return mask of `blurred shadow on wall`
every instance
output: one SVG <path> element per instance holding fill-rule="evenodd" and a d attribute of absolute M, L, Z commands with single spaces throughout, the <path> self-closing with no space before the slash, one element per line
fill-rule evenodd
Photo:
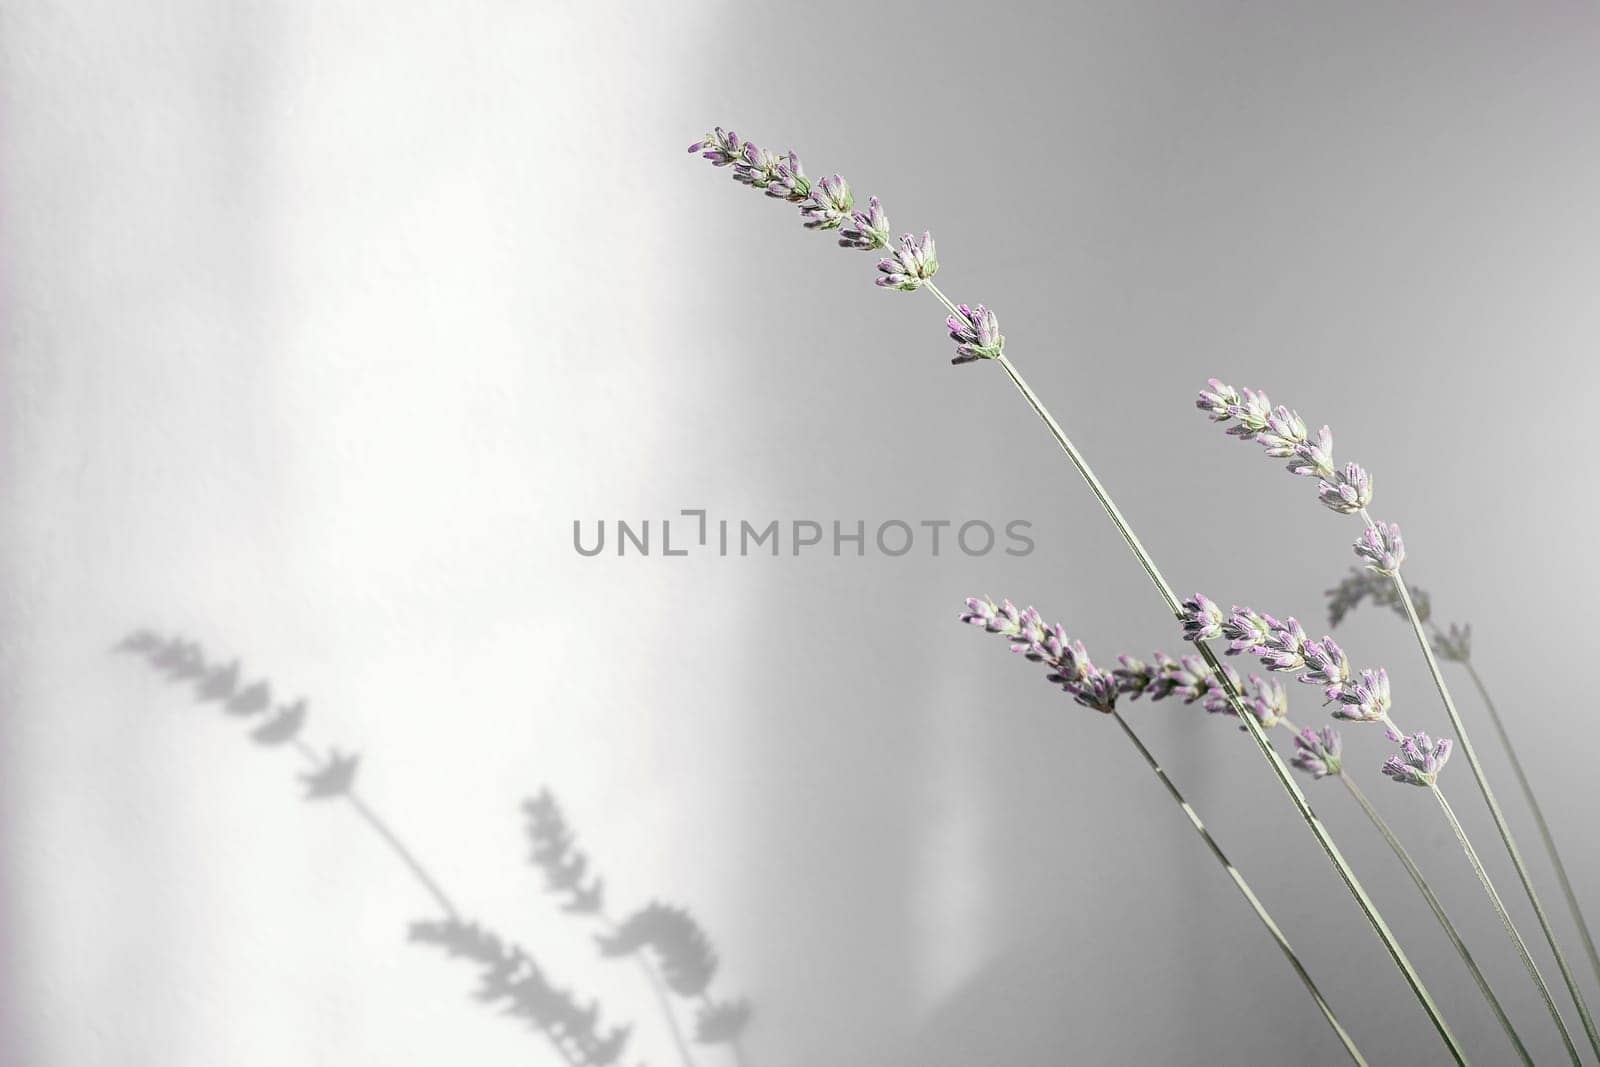
<path fill-rule="evenodd" d="M 268 678 L 245 682 L 239 659 L 209 663 L 201 644 L 179 637 L 166 638 L 150 630 L 135 630 L 116 645 L 112 651 L 139 656 L 170 683 L 191 690 L 194 703 L 215 705 L 224 714 L 251 724 L 248 736 L 257 746 L 292 749 L 308 767 L 299 777 L 307 802 L 343 801 L 395 856 L 437 906 L 437 915 L 411 923 L 409 940 L 441 948 L 449 957 L 466 959 L 482 968 L 475 999 L 498 1014 L 523 1020 L 571 1067 L 610 1067 L 623 1057 L 634 1026 L 614 1021 L 604 1026 L 599 1001 L 584 1002 L 552 979 L 527 950 L 465 916 L 438 880 L 355 788 L 360 758 L 332 747 L 322 752 L 302 737 L 309 715 L 305 698 L 284 704 L 274 702 L 274 687 Z M 523 803 L 531 863 L 543 872 L 546 891 L 562 898 L 561 912 L 598 924 L 593 939 L 601 957 L 632 959 L 642 973 L 685 1064 L 692 1062 L 687 1043 L 727 1046 L 737 1062 L 743 1063 L 741 1037 L 753 1011 L 748 999 L 715 999 L 710 988 L 718 969 L 718 956 L 703 928 L 686 909 L 654 901 L 619 920 L 606 913 L 604 880 L 592 870 L 554 796 L 546 789 Z M 696 1017 L 692 1037 L 682 1028 L 672 995 L 687 1001 Z"/>

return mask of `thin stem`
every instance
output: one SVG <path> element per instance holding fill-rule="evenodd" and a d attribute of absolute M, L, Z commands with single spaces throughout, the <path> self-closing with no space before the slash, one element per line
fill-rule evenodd
<path fill-rule="evenodd" d="M 1553 867 L 1559 885 L 1575 923 L 1586 954 L 1597 979 L 1600 980 L 1600 954 L 1582 913 L 1576 893 L 1559 854 L 1551 829 L 1533 792 L 1530 778 L 1517 755 L 1503 721 L 1480 676 L 1470 661 L 1465 659 L 1463 665 L 1482 699 L 1492 724 L 1499 737 L 1514 775 L 1518 782 Z"/>
<path fill-rule="evenodd" d="M 1481 861 L 1442 791 L 1433 783 L 1430 788 L 1457 837 L 1507 933 L 1559 1030 L 1565 1047 L 1574 1065 L 1581 1065 L 1581 1060 L 1565 1023 L 1543 978 L 1524 941 L 1515 926 Z"/>
<path fill-rule="evenodd" d="M 1465 755 L 1546 940 L 1552 950 L 1559 970 L 1577 1009 L 1591 1048 L 1600 1058 L 1600 1036 L 1582 993 L 1561 949 L 1547 915 L 1539 899 L 1530 874 L 1516 844 L 1510 827 L 1488 781 L 1487 776 L 1471 742 L 1468 732 L 1451 696 L 1429 639 L 1414 605 L 1407 584 L 1397 570 L 1391 577 L 1423 653 L 1460 747 Z M 1364 509 L 1360 514 L 1370 527 L 1375 525 Z"/>
<path fill-rule="evenodd" d="M 1228 679 L 1217 656 L 1205 642 L 1195 642 L 1199 652 L 1219 678 L 1225 694 L 1263 756 L 1373 928 L 1458 1065 L 1467 1063 L 1463 1050 L 1403 949 L 1333 840 L 1332 835 L 1311 808 L 1288 769 L 1267 738 L 1255 715 L 1246 707 L 1239 692 Z M 1003 354 L 996 359 L 1043 422 L 1101 504 L 1174 616 L 1181 617 L 1181 603 L 1086 461 L 1057 422 Z M 949 308 L 953 305 L 936 287 L 924 285 Z"/>
<path fill-rule="evenodd" d="M 1337 1035 L 1353 1061 L 1365 1067 L 1366 1061 L 1301 962 L 1284 934 L 1241 874 L 1229 860 L 1193 808 L 1186 800 L 1154 756 L 1119 712 L 1112 711 L 1112 716 L 1174 800 L 1183 811 L 1214 857 L 1223 867 L 1273 938 Z"/>
<path fill-rule="evenodd" d="M 1434 914 L 1513 1046 L 1520 1060 L 1531 1067 L 1533 1061 L 1498 999 L 1433 890 L 1404 846 L 1353 779 L 1346 773 L 1341 772 L 1336 775 L 1363 810 L 1402 864 Z"/>

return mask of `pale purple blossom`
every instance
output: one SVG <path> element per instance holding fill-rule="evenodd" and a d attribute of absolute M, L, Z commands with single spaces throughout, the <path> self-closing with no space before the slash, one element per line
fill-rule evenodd
<path fill-rule="evenodd" d="M 1382 767 L 1383 773 L 1402 783 L 1422 787 L 1432 787 L 1450 755 L 1452 748 L 1452 741 L 1444 737 L 1435 742 L 1425 733 L 1419 732 L 1401 740 L 1399 754 L 1390 757 Z"/>
<path fill-rule="evenodd" d="M 1291 760 L 1293 766 L 1312 775 L 1316 779 L 1341 773 L 1342 764 L 1341 760 L 1342 744 L 1341 738 L 1334 728 L 1326 727 L 1319 731 L 1309 728 L 1302 729 L 1294 738 L 1295 752 Z"/>
<path fill-rule="evenodd" d="M 800 159 L 792 150 L 787 156 L 779 160 L 774 176 L 766 189 L 766 195 L 798 204 L 804 202 L 809 196 L 812 184 L 805 174 Z"/>
<path fill-rule="evenodd" d="M 759 148 L 755 143 L 746 141 L 744 145 L 740 157 L 734 164 L 734 179 L 740 183 L 759 189 L 766 189 L 776 180 L 781 157 L 769 150 Z"/>
<path fill-rule="evenodd" d="M 1391 704 L 1390 684 L 1386 671 L 1380 668 L 1375 670 L 1363 670 L 1360 675 L 1343 685 L 1337 695 L 1338 706 L 1332 712 L 1333 717 L 1357 722 L 1386 722 Z"/>
<path fill-rule="evenodd" d="M 1370 475 L 1356 463 L 1348 463 L 1330 479 L 1326 478 L 1318 483 L 1319 498 L 1328 508 L 1341 513 L 1352 514 L 1362 511 L 1372 500 L 1372 481 Z"/>
<path fill-rule="evenodd" d="M 1378 521 L 1363 531 L 1362 537 L 1353 544 L 1356 556 L 1366 561 L 1370 569 L 1383 575 L 1392 576 L 1396 575 L 1406 555 L 1400 529 L 1397 524 Z"/>
<path fill-rule="evenodd" d="M 839 241 L 841 247 L 869 251 L 888 248 L 890 241 L 889 222 L 878 198 L 872 195 L 866 209 L 856 209 L 841 227 Z M 932 242 L 930 237 L 930 256 Z"/>
<path fill-rule="evenodd" d="M 736 164 L 743 157 L 744 143 L 733 131 L 726 131 L 720 126 L 705 135 L 702 140 L 691 145 L 688 150 L 692 154 L 698 153 L 718 167 L 724 167 Z"/>
<path fill-rule="evenodd" d="M 803 224 L 807 229 L 822 230 L 836 229 L 847 219 L 854 206 L 853 194 L 848 183 L 842 176 L 836 174 L 821 179 L 812 185 L 808 196 L 800 204 L 801 215 L 806 220 Z"/>
<path fill-rule="evenodd" d="M 1187 641 L 1196 642 L 1222 637 L 1226 617 L 1220 606 L 1200 592 L 1183 602 L 1181 619 L 1184 637 Z"/>
<path fill-rule="evenodd" d="M 920 238 L 910 233 L 901 234 L 897 248 L 878 263 L 878 269 L 883 276 L 876 279 L 876 284 L 881 287 L 907 291 L 915 291 L 934 277 L 938 269 L 935 241 L 926 230 Z"/>
<path fill-rule="evenodd" d="M 1107 714 L 1113 710 L 1120 687 L 1117 676 L 1092 664 L 1083 642 L 1070 640 L 1061 626 L 1045 623 L 1034 608 L 1019 610 L 1009 599 L 997 604 L 985 598 L 969 598 L 960 617 L 962 621 L 1009 639 L 1012 651 L 1052 669 L 1046 680 L 1063 687 L 1081 705 Z"/>
<path fill-rule="evenodd" d="M 1306 671 L 1299 679 L 1302 683 L 1323 686 L 1328 700 L 1339 700 L 1341 692 L 1352 677 L 1350 664 L 1343 650 L 1331 636 L 1326 636 L 1320 641 L 1305 642 L 1303 649 Z"/>
<path fill-rule="evenodd" d="M 963 304 L 958 306 L 956 314 L 948 317 L 946 323 L 951 339 L 957 342 L 957 356 L 952 360 L 952 364 L 961 364 L 983 359 L 995 359 L 1003 353 L 1004 338 L 999 329 L 997 319 L 993 312 L 980 303 L 974 307 Z"/>

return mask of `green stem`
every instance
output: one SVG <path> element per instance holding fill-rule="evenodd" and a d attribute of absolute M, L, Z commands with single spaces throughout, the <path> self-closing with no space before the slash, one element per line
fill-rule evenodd
<path fill-rule="evenodd" d="M 1285 935 L 1240 873 L 1229 860 L 1193 808 L 1186 800 L 1156 759 L 1120 713 L 1113 711 L 1112 715 L 1133 745 L 1182 810 L 1216 859 L 1223 867 L 1273 938 L 1339 1038 L 1352 1061 L 1365 1067 L 1366 1063 L 1350 1035 L 1340 1023 L 1329 1005 L 1292 948 Z"/>
<path fill-rule="evenodd" d="M 1533 1061 L 1498 999 L 1436 895 L 1409 853 L 1364 793 L 1347 773 L 1341 772 L 1336 774 L 1402 864 L 1434 914 L 1513 1046 L 1520 1060 L 1531 1067 Z"/>
<path fill-rule="evenodd" d="M 1581 1065 L 1581 1060 L 1565 1023 L 1543 978 L 1524 941 L 1515 926 L 1481 861 L 1442 791 L 1433 783 L 1428 786 L 1437 799 L 1442 811 L 1450 824 L 1526 969 L 1539 992 L 1561 1035 L 1566 1050 L 1574 1065 Z"/>
<path fill-rule="evenodd" d="M 1517 755 L 1503 721 L 1481 678 L 1469 660 L 1462 663 L 1484 703 L 1492 725 L 1497 733 L 1533 818 L 1553 867 L 1559 885 L 1577 928 L 1583 947 L 1596 976 L 1600 981 L 1600 955 L 1583 915 L 1573 886 L 1558 852 L 1551 829 L 1534 794 L 1530 779 Z"/>
<path fill-rule="evenodd" d="M 1464 753 L 1533 910 L 1542 932 L 1553 953 L 1559 970 L 1577 1009 L 1591 1048 L 1600 1058 L 1600 1036 L 1582 993 L 1561 949 L 1505 816 L 1489 784 L 1487 776 L 1471 742 L 1468 732 L 1451 696 L 1429 639 L 1414 605 L 1407 584 L 1397 570 L 1391 577 L 1423 653 L 1459 745 Z M 1369 527 L 1376 525 L 1364 509 L 1360 514 Z"/>
<path fill-rule="evenodd" d="M 1338 873 L 1458 1064 L 1466 1064 L 1465 1054 L 1420 977 L 1321 820 L 1316 815 L 1285 764 L 1270 743 L 1260 725 L 1222 669 L 1221 661 L 1205 642 L 1196 642 L 1197 650 L 1216 673 L 1226 695 L 1265 760 Z M 1108 515 L 1176 619 L 1182 617 L 1181 603 L 1097 477 L 1063 430 L 1005 355 L 995 358 L 1053 436 Z M 960 313 L 938 288 L 927 282 L 923 285 L 955 314 Z"/>

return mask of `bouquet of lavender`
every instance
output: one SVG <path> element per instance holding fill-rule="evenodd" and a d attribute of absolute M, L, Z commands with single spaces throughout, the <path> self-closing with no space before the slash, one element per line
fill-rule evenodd
<path fill-rule="evenodd" d="M 1289 691 L 1273 675 L 1290 675 L 1319 693 L 1333 720 L 1380 727 L 1397 748 L 1376 772 L 1433 796 L 1574 1065 L 1582 1062 L 1576 1040 L 1553 993 L 1440 784 L 1441 773 L 1459 746 L 1554 959 L 1589 1049 L 1600 1060 L 1600 1035 L 1439 666 L 1440 658 L 1467 664 L 1518 778 L 1597 978 L 1600 961 L 1550 832 L 1502 722 L 1469 660 L 1469 630 L 1429 628 L 1427 601 L 1400 576 L 1406 553 L 1399 525 L 1370 517 L 1374 480 L 1362 465 L 1335 462 L 1332 432 L 1325 426 L 1313 433 L 1298 413 L 1251 388 L 1238 389 L 1213 379 L 1199 392 L 1197 406 L 1239 440 L 1254 442 L 1296 476 L 1314 479 L 1323 506 L 1362 521 L 1352 551 L 1364 567 L 1330 592 L 1330 618 L 1335 625 L 1363 599 L 1392 607 L 1411 625 L 1455 738 L 1404 731 L 1396 722 L 1389 674 L 1381 667 L 1355 667 L 1332 635 L 1314 639 L 1298 621 L 1239 606 L 1227 610 L 1203 594 L 1179 597 L 1075 444 L 1011 362 L 995 311 L 983 304 L 955 303 L 934 282 L 940 266 L 931 232 L 893 234 L 884 206 L 875 195 L 862 207 L 843 176 L 808 177 L 796 152 L 771 152 L 719 126 L 689 148 L 740 182 L 798 208 L 805 229 L 833 232 L 844 249 L 878 253 L 876 285 L 889 291 L 930 293 L 943 307 L 955 365 L 986 362 L 999 366 L 1073 465 L 1154 586 L 1158 598 L 1193 652 L 1176 657 L 1157 651 L 1149 662 L 1123 654 L 1110 669 L 1095 664 L 1083 643 L 1033 609 L 982 598 L 967 599 L 961 620 L 1005 639 L 1013 652 L 1048 669 L 1047 678 L 1078 705 L 1113 721 L 1175 802 L 1277 945 L 1354 1063 L 1367 1062 L 1277 923 L 1121 710 L 1119 700 L 1175 698 L 1237 720 L 1402 975 L 1451 1058 L 1464 1065 L 1468 1055 L 1399 942 L 1293 775 L 1338 780 L 1394 854 L 1438 921 L 1521 1063 L 1534 1062 L 1500 1000 L 1424 874 L 1356 781 L 1335 726 L 1301 726 L 1291 719 Z M 1228 659 L 1249 656 L 1267 673 L 1244 676 Z M 1287 759 L 1275 746 L 1270 732 L 1281 726 L 1288 736 Z"/>

